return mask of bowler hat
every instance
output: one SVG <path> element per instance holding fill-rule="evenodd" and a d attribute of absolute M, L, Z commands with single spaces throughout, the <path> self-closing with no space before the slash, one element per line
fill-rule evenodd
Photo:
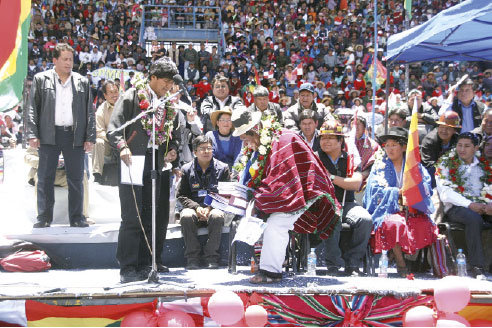
<path fill-rule="evenodd" d="M 453 128 L 461 128 L 459 114 L 454 111 L 445 111 L 440 117 L 438 121 L 436 121 L 437 124 Z"/>
<path fill-rule="evenodd" d="M 388 133 L 379 137 L 379 139 L 381 143 L 385 143 L 388 139 L 405 141 L 404 142 L 406 143 L 408 139 L 408 130 L 404 128 L 400 127 L 391 127 L 388 132 Z"/>

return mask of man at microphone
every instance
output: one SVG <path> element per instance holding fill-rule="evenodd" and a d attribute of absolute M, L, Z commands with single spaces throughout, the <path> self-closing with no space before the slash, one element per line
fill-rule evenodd
<path fill-rule="evenodd" d="M 121 222 L 118 239 L 117 256 L 120 266 L 120 281 L 123 283 L 147 279 L 151 269 L 152 213 L 152 182 L 151 175 L 153 152 L 155 157 L 156 177 L 156 259 L 158 272 L 169 272 L 168 268 L 162 265 L 161 258 L 169 217 L 169 193 L 164 192 L 164 188 L 169 189 L 169 179 L 162 178 L 162 170 L 165 164 L 164 159 L 168 150 L 177 146 L 172 143 L 179 143 L 179 136 L 177 132 L 178 120 L 176 114 L 172 119 L 174 123 L 167 125 L 169 118 L 168 114 L 174 112 L 170 101 L 160 105 L 161 101 L 170 95 L 170 91 L 174 85 L 173 77 L 179 72 L 174 62 L 169 57 L 162 57 L 151 64 L 148 79 L 136 83 L 136 88 L 129 89 L 121 96 L 115 104 L 108 128 L 108 139 L 112 146 L 118 149 L 123 165 L 130 167 L 133 155 L 145 156 L 142 185 L 119 184 L 119 192 L 121 207 Z M 124 124 L 152 106 L 157 107 L 153 113 L 145 116 L 124 128 L 119 130 Z M 155 133 L 155 145 L 152 144 L 151 133 Z M 155 120 L 155 130 L 153 130 L 152 120 Z"/>

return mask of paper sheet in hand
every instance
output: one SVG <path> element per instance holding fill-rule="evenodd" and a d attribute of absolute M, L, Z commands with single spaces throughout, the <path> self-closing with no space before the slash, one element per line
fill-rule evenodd
<path fill-rule="evenodd" d="M 121 184 L 130 184 L 142 186 L 143 184 L 143 173 L 145 161 L 145 156 L 137 156 L 133 155 L 131 158 L 132 163 L 129 167 L 121 160 Z"/>
<path fill-rule="evenodd" d="M 235 236 L 233 242 L 238 240 L 246 243 L 252 246 L 258 241 L 266 227 L 267 223 L 262 220 L 255 217 L 248 216 L 241 219 L 241 220 L 237 228 Z"/>

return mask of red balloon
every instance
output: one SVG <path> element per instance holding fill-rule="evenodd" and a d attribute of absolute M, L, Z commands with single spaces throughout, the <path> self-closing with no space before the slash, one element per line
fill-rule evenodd
<path fill-rule="evenodd" d="M 125 316 L 120 325 L 122 327 L 157 327 L 157 317 L 152 312 L 146 311 L 135 311 Z"/>
<path fill-rule="evenodd" d="M 492 320 L 478 319 L 473 319 L 475 320 L 471 320 L 470 323 L 472 327 L 491 327 L 492 325 Z"/>
<path fill-rule="evenodd" d="M 465 308 L 468 303 L 470 299 L 470 290 L 467 284 L 463 282 L 462 278 L 458 277 L 448 276 L 439 281 L 434 290 L 434 299 L 438 310 L 443 312 L 452 313 L 457 312 Z"/>
<path fill-rule="evenodd" d="M 188 314 L 181 311 L 172 310 L 174 311 L 168 311 L 158 317 L 157 322 L 157 326 L 162 327 L 195 327 L 195 323 L 192 317 Z"/>

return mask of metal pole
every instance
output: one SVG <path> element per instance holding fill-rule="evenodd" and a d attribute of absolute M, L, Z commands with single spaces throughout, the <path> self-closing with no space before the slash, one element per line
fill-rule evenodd
<path fill-rule="evenodd" d="M 155 167 L 155 151 L 156 153 L 155 144 L 155 121 L 156 117 L 157 107 L 156 110 L 153 114 L 152 132 L 151 136 L 152 142 L 152 169 L 151 173 L 152 189 L 152 255 L 152 268 L 148 278 L 148 282 L 158 282 L 159 278 L 158 279 L 156 260 L 156 201 L 155 197 L 156 193 L 156 183 L 157 173 Z"/>
<path fill-rule="evenodd" d="M 388 132 L 388 120 L 389 114 L 388 112 L 389 108 L 388 104 L 389 94 L 390 72 L 390 65 L 387 65 L 386 70 L 387 70 L 386 81 L 386 90 L 385 94 L 386 98 L 385 105 L 385 125 L 384 130 L 386 135 Z"/>
<path fill-rule="evenodd" d="M 373 73 L 372 84 L 373 88 L 372 107 L 372 132 L 371 130 L 372 139 L 375 139 L 375 129 L 374 125 L 375 119 L 376 94 L 376 83 L 377 69 L 376 65 L 378 49 L 377 34 L 377 0 L 374 0 L 374 44 L 373 67 Z"/>
<path fill-rule="evenodd" d="M 405 64 L 405 95 L 407 96 L 409 92 L 409 63 Z M 408 12 L 405 12 L 405 18 L 404 25 L 404 29 L 407 30 L 409 26 L 408 16 L 409 16 Z"/>

